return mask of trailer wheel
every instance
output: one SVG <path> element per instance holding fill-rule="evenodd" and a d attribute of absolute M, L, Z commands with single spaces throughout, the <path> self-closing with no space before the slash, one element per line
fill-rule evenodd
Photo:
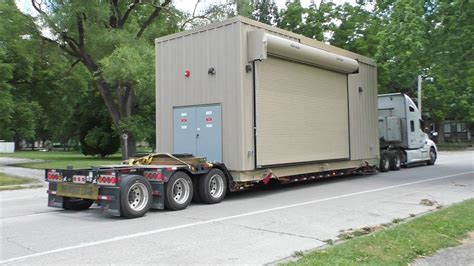
<path fill-rule="evenodd" d="M 382 151 L 381 156 L 380 154 L 380 159 L 379 168 L 380 172 L 385 172 L 389 171 L 390 165 L 390 160 L 389 153 L 386 151 Z"/>
<path fill-rule="evenodd" d="M 390 170 L 400 170 L 401 166 L 401 155 L 399 151 L 393 151 L 391 152 L 390 153 Z"/>
<path fill-rule="evenodd" d="M 66 211 L 67 210 L 79 211 L 88 209 L 94 202 L 94 200 L 87 199 L 71 198 L 67 197 L 63 197 L 63 207 Z"/>
<path fill-rule="evenodd" d="M 434 165 L 436 161 L 437 157 L 437 154 L 434 148 L 432 147 L 431 146 L 429 154 L 430 156 L 430 160 L 426 163 L 429 165 Z"/>
<path fill-rule="evenodd" d="M 201 177 L 199 183 L 199 192 L 202 202 L 209 204 L 213 204 L 221 202 L 225 196 L 227 191 L 227 184 L 225 174 L 221 170 L 217 169 L 213 169 L 206 174 L 206 175 Z"/>
<path fill-rule="evenodd" d="M 144 177 L 137 175 L 127 175 L 123 177 L 120 189 L 120 195 L 121 215 L 128 218 L 137 218 L 142 216 L 151 208 L 153 196 L 152 195 L 152 188 L 150 184 Z"/>
<path fill-rule="evenodd" d="M 170 210 L 181 210 L 186 208 L 190 203 L 193 197 L 193 184 L 191 179 L 188 174 L 178 171 L 173 174 L 165 185 L 165 207 Z"/>

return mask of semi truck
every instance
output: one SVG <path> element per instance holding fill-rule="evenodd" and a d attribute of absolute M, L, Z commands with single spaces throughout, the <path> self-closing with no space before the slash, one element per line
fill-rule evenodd
<path fill-rule="evenodd" d="M 391 170 L 399 170 L 402 165 L 408 166 L 422 163 L 424 164 L 433 165 L 437 158 L 437 146 L 422 129 L 424 128 L 421 113 L 411 98 L 404 94 L 400 93 L 394 93 L 390 94 L 378 95 L 378 125 L 380 145 L 380 156 L 379 171 L 384 172 Z"/>
<path fill-rule="evenodd" d="M 193 201 L 212 204 L 221 202 L 227 193 L 239 191 L 261 184 L 294 182 L 359 173 L 374 172 L 378 167 L 383 171 L 397 168 L 402 164 L 408 165 L 427 155 L 420 151 L 420 156 L 414 151 L 421 148 L 411 142 L 411 134 L 401 134 L 415 119 L 397 105 L 384 107 L 382 112 L 378 107 L 383 96 L 377 97 L 376 64 L 372 59 L 283 30 L 242 17 L 236 17 L 227 20 L 156 39 L 156 125 L 158 153 L 127 161 L 123 164 L 82 169 L 46 169 L 45 178 L 49 183 L 48 206 L 74 210 L 88 209 L 95 201 L 105 213 L 132 218 L 143 216 L 150 208 L 176 210 L 184 209 Z M 378 127 L 391 131 L 379 141 Z M 400 130 L 400 139 L 394 138 L 393 130 Z M 395 118 L 399 118 L 399 128 L 394 128 Z M 393 95 L 391 99 L 398 100 L 399 96 Z"/>

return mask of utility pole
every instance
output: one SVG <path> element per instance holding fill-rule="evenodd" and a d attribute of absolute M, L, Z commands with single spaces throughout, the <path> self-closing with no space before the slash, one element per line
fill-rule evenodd
<path fill-rule="evenodd" d="M 421 115 L 422 111 L 422 79 L 421 75 L 418 75 L 418 98 L 417 100 L 418 104 L 418 108 L 420 112 Z"/>

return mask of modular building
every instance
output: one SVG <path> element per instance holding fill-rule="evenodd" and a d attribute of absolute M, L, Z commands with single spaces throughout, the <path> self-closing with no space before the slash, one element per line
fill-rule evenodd
<path fill-rule="evenodd" d="M 377 93 L 377 71 L 375 62 L 371 59 L 315 40 L 242 17 L 234 18 L 156 39 L 156 99 L 157 151 L 168 153 L 187 153 L 205 157 L 209 160 L 224 163 L 236 181 L 249 181 L 262 179 L 270 171 L 273 176 L 280 177 L 377 165 L 379 156 Z"/>

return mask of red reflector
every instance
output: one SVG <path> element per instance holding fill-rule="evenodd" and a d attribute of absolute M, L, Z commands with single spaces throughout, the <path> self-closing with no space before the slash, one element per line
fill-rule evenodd
<path fill-rule="evenodd" d="M 158 180 L 162 180 L 162 173 L 157 173 L 156 178 Z"/>
<path fill-rule="evenodd" d="M 188 121 L 187 118 L 183 118 L 180 120 L 182 123 L 186 123 Z"/>
<path fill-rule="evenodd" d="M 110 179 L 110 183 L 111 183 L 115 184 L 116 182 L 116 178 L 111 177 L 113 178 Z"/>
<path fill-rule="evenodd" d="M 212 122 L 213 121 L 212 117 L 207 117 L 206 120 L 208 122 Z"/>
<path fill-rule="evenodd" d="M 107 183 L 110 183 L 111 180 L 110 177 L 107 177 L 106 180 Z"/>

